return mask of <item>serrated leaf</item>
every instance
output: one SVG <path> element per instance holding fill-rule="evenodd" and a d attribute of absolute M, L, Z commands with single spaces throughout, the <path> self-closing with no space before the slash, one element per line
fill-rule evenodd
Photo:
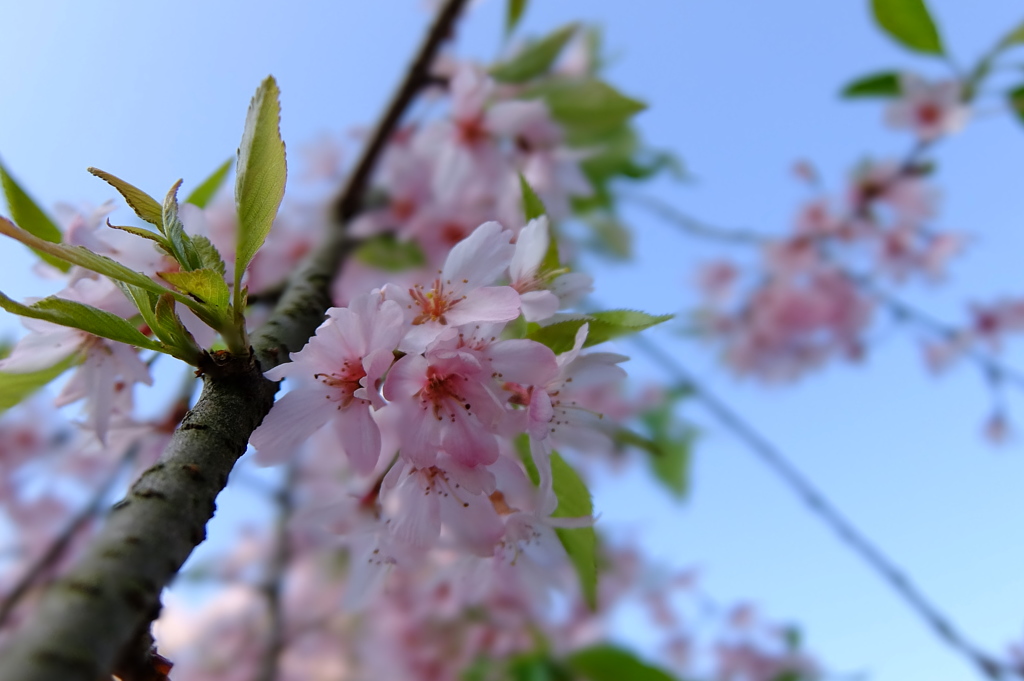
<path fill-rule="evenodd" d="M 273 77 L 267 77 L 259 87 L 250 104 L 238 156 L 235 192 L 239 223 L 234 279 L 235 294 L 240 295 L 242 275 L 255 254 L 263 244 L 270 230 L 284 194 L 286 175 L 285 146 L 280 134 L 279 89 Z"/>
<path fill-rule="evenodd" d="M 51 296 L 27 306 L 17 302 L 0 293 L 0 307 L 10 312 L 21 316 L 38 319 L 68 327 L 80 329 L 94 335 L 146 349 L 162 350 L 161 346 L 145 336 L 128 321 L 109 312 L 84 304 Z"/>
<path fill-rule="evenodd" d="M 939 32 L 924 0 L 872 0 L 872 9 L 876 21 L 890 36 L 909 49 L 928 54 L 943 55 L 944 50 Z"/>
<path fill-rule="evenodd" d="M 1024 84 L 1011 90 L 1006 93 L 1007 101 L 1010 108 L 1016 119 L 1024 125 Z"/>
<path fill-rule="evenodd" d="M 578 29 L 578 24 L 573 23 L 556 30 L 544 37 L 526 46 L 508 61 L 494 66 L 490 70 L 490 75 L 496 80 L 501 82 L 519 84 L 530 80 L 547 72 Z"/>
<path fill-rule="evenodd" d="M 393 235 L 387 234 L 366 239 L 355 251 L 355 257 L 362 262 L 376 268 L 389 271 L 401 271 L 411 269 L 425 264 L 426 258 L 418 244 L 413 241 L 401 241 Z"/>
<path fill-rule="evenodd" d="M 219 310 L 225 310 L 229 304 L 230 292 L 221 274 L 212 269 L 195 269 L 197 270 L 158 273 L 161 278 L 177 287 L 181 291 L 195 299 L 199 302 Z"/>
<path fill-rule="evenodd" d="M 840 94 L 845 98 L 860 98 L 875 97 L 890 98 L 900 96 L 902 91 L 900 73 L 891 71 L 868 74 L 851 82 L 844 87 Z"/>
<path fill-rule="evenodd" d="M 512 33 L 518 25 L 525 11 L 527 4 L 527 0 L 508 0 L 506 8 L 505 33 L 508 35 Z"/>
<path fill-rule="evenodd" d="M 675 681 L 675 677 L 663 670 L 643 662 L 632 652 L 620 647 L 609 645 L 596 645 L 573 653 L 566 659 L 566 663 L 574 672 L 588 681 Z"/>
<path fill-rule="evenodd" d="M 183 268 L 190 271 L 198 269 L 202 266 L 199 255 L 185 231 L 178 214 L 177 192 L 183 181 L 179 179 L 168 192 L 164 200 L 162 211 L 163 232 L 171 247 L 171 254 Z"/>
<path fill-rule="evenodd" d="M 126 232 L 145 239 L 153 241 L 159 245 L 168 255 L 172 255 L 171 245 L 164 236 L 148 229 L 131 226 L 126 226 L 114 225 L 107 219 L 107 227 Z"/>
<path fill-rule="evenodd" d="M 111 174 L 91 166 L 87 171 L 115 187 L 138 217 L 162 230 L 162 208 L 160 203 L 146 193 L 127 182 Z"/>
<path fill-rule="evenodd" d="M 185 202 L 196 206 L 200 208 L 205 208 L 209 202 L 216 194 L 223 184 L 229 174 L 232 163 L 234 159 L 229 159 L 220 166 L 197 187 L 191 192 L 185 200 Z"/>
<path fill-rule="evenodd" d="M 0 372 L 0 413 L 20 403 L 26 398 L 49 383 L 75 364 L 77 358 L 73 356 L 63 359 L 54 366 L 32 372 L 22 373 L 10 373 Z"/>
<path fill-rule="evenodd" d="M 16 223 L 28 232 L 41 239 L 54 243 L 60 243 L 62 239 L 62 233 L 55 223 L 29 195 L 17 183 L 2 164 L 0 164 L 0 179 L 8 208 L 13 219 Z M 36 250 L 35 252 L 47 263 L 65 272 L 71 268 L 69 264 L 47 253 Z"/>
<path fill-rule="evenodd" d="M 42 250 L 69 263 L 80 266 L 119 281 L 135 285 L 159 294 L 169 292 L 166 288 L 158 284 L 142 273 L 132 270 L 109 258 L 93 253 L 84 247 L 50 243 L 32 235 L 0 216 L 0 233 L 10 237 L 34 249 Z"/>
<path fill-rule="evenodd" d="M 591 141 L 600 136 L 614 131 L 625 123 L 633 116 L 646 108 L 646 104 L 623 94 L 611 86 L 597 79 L 562 79 L 551 81 L 531 88 L 527 95 L 544 98 L 554 119 L 566 127 L 570 142 L 577 142 L 583 139 Z"/>
<path fill-rule="evenodd" d="M 219 273 L 222 277 L 226 276 L 226 267 L 221 255 L 212 242 L 206 237 L 202 235 L 194 235 L 190 238 L 199 256 L 202 268 L 211 269 Z"/>

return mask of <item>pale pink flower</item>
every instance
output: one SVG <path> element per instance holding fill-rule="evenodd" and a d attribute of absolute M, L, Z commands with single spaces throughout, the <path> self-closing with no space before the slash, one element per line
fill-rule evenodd
<path fill-rule="evenodd" d="M 931 83 L 912 73 L 904 73 L 901 77 L 901 96 L 890 104 L 886 112 L 886 121 L 891 127 L 912 130 L 923 141 L 931 141 L 943 136 L 957 132 L 965 126 L 971 110 L 963 99 L 963 87 L 959 81 L 946 81 Z"/>
<path fill-rule="evenodd" d="M 366 474 L 374 468 L 381 453 L 381 434 L 370 410 L 384 408 L 384 402 L 379 393 L 379 382 L 393 362 L 393 352 L 402 333 L 401 311 L 396 303 L 380 299 L 380 294 L 370 294 L 353 300 L 348 308 L 330 308 L 327 319 L 304 348 L 291 356 L 292 362 L 280 365 L 265 374 L 272 380 L 295 379 L 299 384 L 280 399 L 252 436 L 251 442 L 260 452 L 263 462 L 277 462 L 289 457 L 312 433 L 329 422 L 337 429 L 338 437 L 355 470 Z"/>

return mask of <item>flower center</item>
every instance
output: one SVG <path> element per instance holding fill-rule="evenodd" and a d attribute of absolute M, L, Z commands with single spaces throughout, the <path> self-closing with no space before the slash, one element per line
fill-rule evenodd
<path fill-rule="evenodd" d="M 339 404 L 339 409 L 343 409 L 349 406 L 355 398 L 353 393 L 361 387 L 360 381 L 367 375 L 361 363 L 346 360 L 338 370 L 332 373 L 320 373 L 314 374 L 314 378 L 326 385 L 335 389 L 335 399 Z"/>

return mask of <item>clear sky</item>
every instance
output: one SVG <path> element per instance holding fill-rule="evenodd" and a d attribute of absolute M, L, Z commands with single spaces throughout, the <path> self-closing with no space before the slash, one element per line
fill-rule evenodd
<path fill-rule="evenodd" d="M 84 170 L 98 166 L 155 192 L 183 176 L 188 187 L 234 153 L 249 97 L 265 74 L 274 73 L 282 89 L 284 137 L 294 151 L 323 131 L 342 133 L 373 120 L 416 44 L 427 16 L 415 0 L 283 3 L 263 1 L 149 3 L 56 1 L 0 4 L 0 157 L 42 203 L 107 200 L 114 193 Z M 661 180 L 651 190 L 680 208 L 717 224 L 783 231 L 807 193 L 789 171 L 799 158 L 812 160 L 833 189 L 863 157 L 894 158 L 906 152 L 908 138 L 884 127 L 880 105 L 841 103 L 835 93 L 852 77 L 883 68 L 914 68 L 933 78 L 946 75 L 938 65 L 900 50 L 871 26 L 866 0 L 755 2 L 533 0 L 524 28 L 542 31 L 579 18 L 602 23 L 615 60 L 609 78 L 652 106 L 637 121 L 649 142 L 680 154 L 698 180 L 685 185 Z M 862 365 L 831 367 L 793 386 L 767 388 L 728 376 L 708 348 L 679 336 L 677 326 L 654 334 L 779 446 L 982 647 L 1001 652 L 1012 639 L 1024 640 L 1024 548 L 1022 542 L 1024 459 L 1020 436 L 1005 447 L 990 448 L 979 435 L 991 405 L 983 379 L 967 364 L 937 379 L 924 370 L 914 330 L 881 324 L 877 344 Z M 651 490 L 643 473 L 599 480 L 594 492 L 611 532 L 634 532 L 651 552 L 671 565 L 701 565 L 708 590 L 721 600 L 752 599 L 771 617 L 801 623 L 809 644 L 836 673 L 866 672 L 877 681 L 975 679 L 974 671 L 945 648 L 863 563 L 838 542 L 744 447 L 695 406 L 686 412 L 701 428 L 691 499 L 682 506 Z M 1024 290 L 1024 172 L 1024 130 L 991 101 L 965 133 L 941 146 L 937 181 L 945 189 L 941 225 L 976 237 L 945 286 L 912 288 L 908 297 L 946 320 L 961 321 L 967 302 Z M 693 263 L 722 251 L 687 238 L 638 209 L 625 214 L 638 231 L 635 264 L 599 267 L 597 296 L 606 304 L 681 313 L 692 303 Z M 931 0 L 946 40 L 961 63 L 969 63 L 1024 14 L 1014 0 Z M 498 49 L 503 3 L 484 0 L 460 29 L 461 53 L 491 58 Z M 1 250 L 0 289 L 15 298 L 36 294 L 17 244 Z M 659 377 L 659 367 L 637 358 L 628 368 L 637 376 Z M 1024 424 L 1024 400 L 1010 392 L 1011 415 Z M 1005 359 L 1024 368 L 1024 354 L 1010 347 Z"/>

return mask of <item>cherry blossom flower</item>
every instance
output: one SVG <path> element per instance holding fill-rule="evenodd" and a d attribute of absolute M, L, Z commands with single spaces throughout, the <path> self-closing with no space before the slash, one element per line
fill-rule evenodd
<path fill-rule="evenodd" d="M 957 132 L 964 127 L 969 117 L 970 110 L 963 98 L 963 85 L 958 81 L 947 81 L 931 83 L 913 73 L 903 73 L 900 80 L 901 96 L 890 104 L 886 112 L 886 121 L 891 127 L 912 130 L 923 141 L 931 141 L 943 136 Z"/>

